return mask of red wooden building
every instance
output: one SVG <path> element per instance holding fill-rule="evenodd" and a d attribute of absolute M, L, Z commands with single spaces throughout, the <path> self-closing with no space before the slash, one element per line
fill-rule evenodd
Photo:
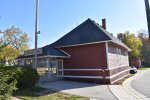
<path fill-rule="evenodd" d="M 77 81 L 90 82 L 101 83 L 110 84 L 116 81 L 125 76 L 129 73 L 129 68 L 128 51 L 130 51 L 130 49 L 124 44 L 112 35 L 107 31 L 106 30 L 106 23 L 104 18 L 102 21 L 102 26 L 90 19 L 87 19 L 87 20 L 55 42 L 42 48 L 41 47 L 42 51 L 38 56 L 40 58 L 46 58 L 48 63 L 47 66 L 49 66 L 49 61 L 52 57 L 56 57 L 58 64 L 57 62 L 56 69 L 57 75 L 58 77 L 62 77 L 64 79 Z M 32 55 L 23 55 L 17 58 L 20 59 L 33 59 L 34 55 L 30 54 Z"/>

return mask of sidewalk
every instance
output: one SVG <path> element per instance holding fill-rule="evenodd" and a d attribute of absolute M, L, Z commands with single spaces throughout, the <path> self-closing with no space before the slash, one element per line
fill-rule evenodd
<path fill-rule="evenodd" d="M 125 90 L 129 92 L 127 93 L 129 93 L 139 100 L 150 100 L 150 98 L 148 98 L 134 89 L 131 87 L 131 83 L 133 79 L 134 80 L 139 74 L 145 74 L 143 73 L 147 71 L 148 70 L 144 71 L 140 71 L 134 76 L 128 79 L 122 84 Z"/>
<path fill-rule="evenodd" d="M 124 89 L 122 85 L 109 85 L 109 87 L 112 92 L 117 98 L 119 100 L 139 100 L 136 98 Z"/>
<path fill-rule="evenodd" d="M 58 81 L 46 83 L 44 84 L 40 84 L 40 87 L 47 88 L 45 89 L 50 89 L 62 92 L 67 93 L 74 95 L 84 96 L 85 97 L 89 97 L 90 99 L 105 100 L 137 100 L 137 99 L 125 90 L 122 85 L 102 85 L 96 84 L 84 83 L 68 81 L 65 81 L 61 80 L 63 81 Z"/>
<path fill-rule="evenodd" d="M 47 83 L 43 84 L 40 84 L 39 87 L 44 87 L 42 88 L 50 89 L 58 91 L 75 95 L 83 96 L 88 97 L 91 99 L 98 100 L 140 100 L 142 99 L 147 100 L 144 95 L 141 94 L 134 90 L 130 85 L 131 81 L 138 75 L 142 73 L 139 71 L 136 75 L 128 79 L 121 85 L 101 85 L 97 84 L 83 83 L 79 82 L 65 81 L 64 80 L 52 82 Z"/>
<path fill-rule="evenodd" d="M 117 100 L 117 98 L 112 94 L 107 85 L 92 84 L 88 83 L 75 82 L 69 81 L 62 81 L 64 80 L 60 81 L 51 82 L 43 84 L 42 84 L 39 86 L 47 89 L 50 89 L 66 93 L 70 93 L 69 94 L 82 96 L 90 98 L 92 100 Z"/>

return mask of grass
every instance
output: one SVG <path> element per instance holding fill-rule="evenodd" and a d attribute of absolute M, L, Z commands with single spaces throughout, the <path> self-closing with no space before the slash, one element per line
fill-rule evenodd
<path fill-rule="evenodd" d="M 139 70 L 146 70 L 150 69 L 150 67 L 143 67 L 139 68 Z"/>
<path fill-rule="evenodd" d="M 38 87 L 32 87 L 34 88 L 29 88 L 21 90 L 18 90 L 13 93 L 13 96 L 17 97 L 23 100 L 89 100 L 88 98 L 74 95 L 66 94 L 67 93 L 57 92 L 52 90 L 48 90 Z"/>
<path fill-rule="evenodd" d="M 45 72 L 49 70 L 48 69 L 47 67 L 39 67 L 38 66 L 37 71 L 39 75 L 47 73 Z M 56 73 L 56 68 L 49 69 L 52 71 L 52 73 Z"/>

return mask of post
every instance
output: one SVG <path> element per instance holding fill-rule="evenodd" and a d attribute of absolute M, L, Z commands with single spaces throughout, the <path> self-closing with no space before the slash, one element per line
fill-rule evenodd
<path fill-rule="evenodd" d="M 50 71 L 50 59 L 48 57 L 46 60 L 46 65 L 48 69 L 48 78 L 50 79 L 51 72 Z"/>
<path fill-rule="evenodd" d="M 145 5 L 147 18 L 148 31 L 149 35 L 149 40 L 150 38 L 150 10 L 149 1 L 147 0 L 145 0 Z"/>
<path fill-rule="evenodd" d="M 36 11 L 35 24 L 35 49 L 34 53 L 35 53 L 34 66 L 35 70 L 37 67 L 37 41 L 38 35 L 37 37 L 38 29 L 38 0 L 36 0 Z"/>

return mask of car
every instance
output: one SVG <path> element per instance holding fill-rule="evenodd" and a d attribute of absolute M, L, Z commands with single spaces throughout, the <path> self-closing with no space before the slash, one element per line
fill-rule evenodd
<path fill-rule="evenodd" d="M 137 68 L 135 66 L 131 66 L 129 68 L 130 70 L 130 74 L 134 74 L 137 73 Z"/>

